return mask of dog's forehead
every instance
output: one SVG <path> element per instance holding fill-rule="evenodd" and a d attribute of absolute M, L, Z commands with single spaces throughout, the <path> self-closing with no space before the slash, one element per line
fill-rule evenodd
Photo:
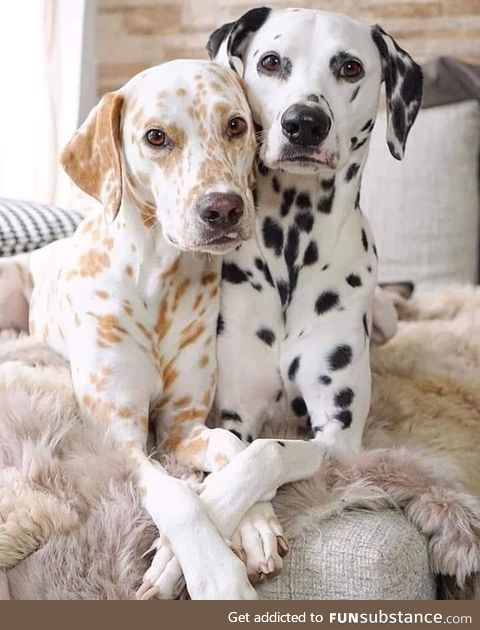
<path fill-rule="evenodd" d="M 144 117 L 162 114 L 173 114 L 179 116 L 201 105 L 210 106 L 218 102 L 224 102 L 229 103 L 242 109 L 248 107 L 240 83 L 235 73 L 229 69 L 209 61 L 197 60 L 177 60 L 150 68 L 138 74 L 126 84 L 122 90 L 127 102 L 129 111 L 142 109 Z"/>
<path fill-rule="evenodd" d="M 274 10 L 268 19 L 260 30 L 254 41 L 254 48 L 271 46 L 275 50 L 289 50 L 292 54 L 306 51 L 310 57 L 314 49 L 315 56 L 328 54 L 340 50 L 349 50 L 363 55 L 375 54 L 375 49 L 371 34 L 371 27 L 363 23 L 343 15 L 319 10 L 298 9 Z"/>

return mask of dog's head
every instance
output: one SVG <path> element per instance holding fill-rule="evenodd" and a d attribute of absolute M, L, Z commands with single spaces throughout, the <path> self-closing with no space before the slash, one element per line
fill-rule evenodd
<path fill-rule="evenodd" d="M 255 122 L 264 129 L 260 155 L 267 166 L 302 173 L 341 168 L 349 161 L 350 154 L 365 144 L 375 121 L 381 82 L 385 82 L 388 117 L 387 140 L 392 156 L 402 159 L 408 134 L 420 107 L 422 92 L 422 74 L 418 65 L 378 26 L 371 27 L 337 14 L 301 9 L 273 10 L 263 7 L 249 11 L 236 21 L 225 25 L 211 35 L 207 48 L 212 59 L 229 65 L 243 76 Z"/>
<path fill-rule="evenodd" d="M 63 166 L 78 186 L 102 202 L 108 221 L 114 221 L 124 199 L 140 214 L 145 225 L 151 230 L 159 230 L 170 243 L 182 249 L 216 253 L 223 253 L 251 235 L 253 228 L 253 201 L 250 187 L 255 148 L 255 136 L 249 108 L 237 75 L 229 69 L 210 62 L 181 60 L 148 69 L 133 78 L 119 91 L 105 95 L 64 150 L 62 157 Z"/>

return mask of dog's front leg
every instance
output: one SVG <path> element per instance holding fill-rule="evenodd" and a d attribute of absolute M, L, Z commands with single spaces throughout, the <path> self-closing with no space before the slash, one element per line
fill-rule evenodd
<path fill-rule="evenodd" d="M 72 372 L 76 395 L 82 409 L 97 421 L 108 425 L 108 431 L 130 460 L 138 478 L 138 486 L 143 505 L 172 549 L 182 569 L 191 597 L 195 599 L 249 599 L 257 597 L 250 584 L 243 564 L 230 549 L 210 519 L 204 505 L 192 489 L 183 481 L 172 477 L 157 463 L 146 457 L 146 449 L 151 378 L 156 377 L 142 353 L 132 344 L 121 353 L 129 358 L 128 364 L 118 363 L 119 355 L 102 352 L 102 356 L 93 354 L 85 361 L 85 352 L 81 361 L 72 360 Z M 166 564 L 161 573 L 164 590 L 155 592 L 160 596 L 171 597 L 177 585 L 178 577 Z"/>
<path fill-rule="evenodd" d="M 295 360 L 295 369 L 289 369 L 293 384 L 298 388 L 308 411 L 314 438 L 326 447 L 339 452 L 358 452 L 361 447 L 362 434 L 370 403 L 371 378 L 369 358 L 369 323 L 365 314 L 368 309 L 346 309 L 326 316 L 309 332 L 302 337 L 302 342 L 292 349 L 286 363 L 291 366 Z"/>

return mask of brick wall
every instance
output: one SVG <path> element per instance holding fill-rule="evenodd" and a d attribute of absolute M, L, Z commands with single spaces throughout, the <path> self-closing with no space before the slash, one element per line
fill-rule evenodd
<path fill-rule="evenodd" d="M 99 85 L 101 93 L 116 88 L 141 69 L 177 57 L 206 57 L 204 48 L 209 33 L 220 25 L 240 15 L 251 7 L 261 5 L 249 0 L 98 0 Z M 421 60 L 440 55 L 450 55 L 480 58 L 480 0 L 303 0 L 297 4 L 291 0 L 268 0 L 264 3 L 273 7 L 304 6 L 345 13 L 371 23 L 378 22 L 412 54 Z"/>

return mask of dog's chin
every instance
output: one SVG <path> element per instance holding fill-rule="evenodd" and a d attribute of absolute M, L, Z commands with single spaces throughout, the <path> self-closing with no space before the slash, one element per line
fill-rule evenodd
<path fill-rule="evenodd" d="M 317 153 L 311 152 L 301 153 L 297 151 L 292 151 L 289 147 L 283 149 L 276 155 L 270 155 L 267 149 L 263 161 L 266 166 L 272 169 L 280 169 L 288 173 L 309 175 L 310 174 L 324 174 L 328 177 L 338 166 L 336 157 L 329 152 L 325 152 L 321 151 Z"/>
<path fill-rule="evenodd" d="M 243 242 L 247 238 L 239 234 L 231 235 L 221 235 L 196 242 L 189 247 L 185 247 L 184 249 L 201 253 L 213 255 L 223 255 L 232 251 Z"/>

